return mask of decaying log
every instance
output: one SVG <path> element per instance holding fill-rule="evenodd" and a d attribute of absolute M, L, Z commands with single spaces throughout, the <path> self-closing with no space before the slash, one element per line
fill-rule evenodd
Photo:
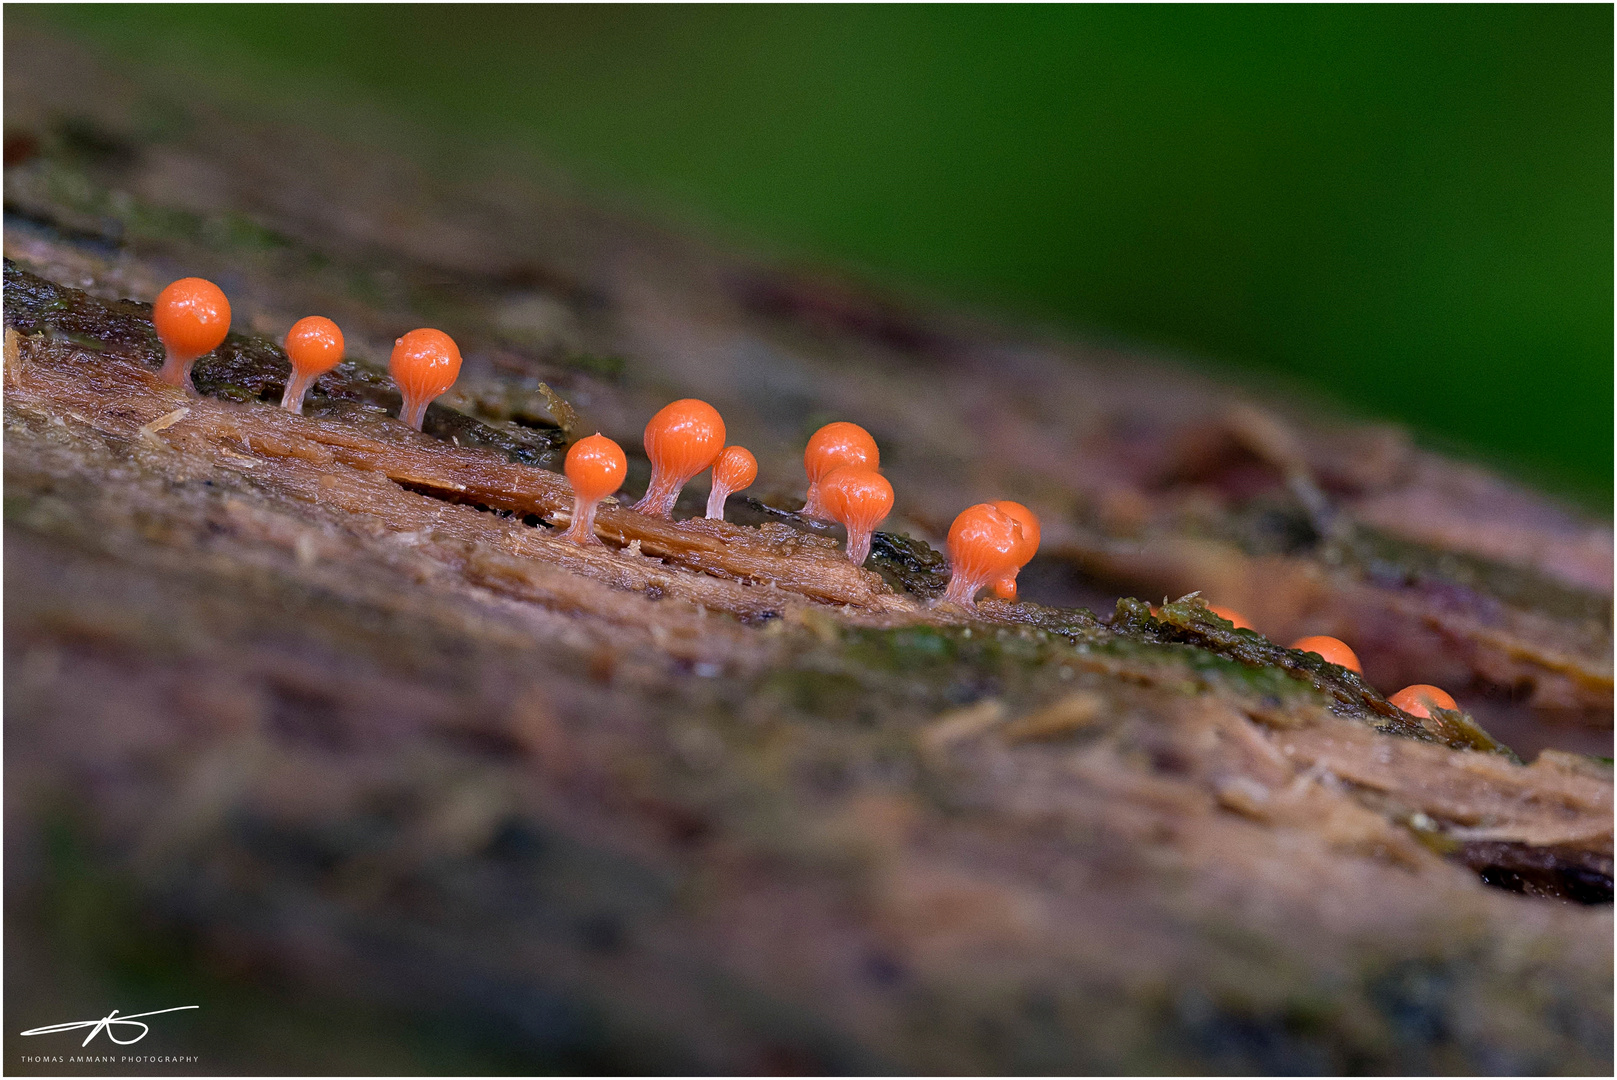
<path fill-rule="evenodd" d="M 563 197 L 481 162 L 452 184 L 292 125 L 184 109 L 183 135 L 146 133 L 132 117 L 163 94 L 149 75 L 106 69 L 51 37 L 8 33 L 5 316 L 7 981 L 13 1021 L 58 1022 L 107 985 L 203 994 L 205 1010 L 185 1031 L 205 1072 L 495 1070 L 1036 1072 L 1611 1071 L 1613 780 L 1609 761 L 1543 745 L 1610 736 L 1611 531 L 1481 470 L 1419 449 L 1402 436 L 1223 387 L 1200 374 L 926 310 L 766 265 Z M 684 394 L 711 399 L 761 464 L 759 488 L 721 523 L 602 509 L 600 549 L 560 542 L 571 499 L 557 467 L 568 440 L 600 428 L 631 451 L 630 494 L 647 480 L 637 430 L 659 403 Z M 847 416 L 876 433 L 899 504 L 865 569 L 842 557 L 839 531 L 799 517 L 802 440 L 820 421 Z M 1042 514 L 1047 552 L 1025 572 L 1023 604 L 942 605 L 941 537 L 956 509 L 990 496 L 1022 499 Z M 181 271 L 220 279 L 236 304 L 236 334 L 195 368 L 197 395 L 158 382 L 159 351 L 145 302 Z M 457 337 L 466 376 L 417 434 L 401 425 L 381 361 L 397 333 L 430 322 Z M 294 416 L 276 407 L 288 367 L 272 337 L 311 311 L 339 319 L 352 353 Z M 1365 678 L 1276 645 L 1304 632 L 1340 634 L 1360 648 Z M 1415 719 L 1384 695 L 1420 680 L 1487 707 Z M 1268 636 L 1232 630 L 1203 601 L 1240 607 Z M 280 1017 L 279 1039 L 246 1037 L 248 1015 Z"/>

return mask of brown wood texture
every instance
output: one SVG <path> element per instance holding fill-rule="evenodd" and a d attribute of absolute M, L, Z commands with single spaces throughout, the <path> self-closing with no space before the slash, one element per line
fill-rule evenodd
<path fill-rule="evenodd" d="M 7 995 L 14 1030 L 120 995 L 202 994 L 196 1071 L 1207 1072 L 1609 1072 L 1612 1066 L 1612 769 L 1612 711 L 1612 530 L 1482 469 L 1417 448 L 1405 435 L 1184 368 L 895 299 L 858 284 L 790 270 L 615 210 L 501 157 L 456 157 L 348 137 L 257 106 L 181 101 L 158 72 L 113 65 L 35 31 L 7 35 L 5 359 Z M 761 469 L 729 523 L 691 521 L 706 482 L 692 484 L 671 524 L 608 506 L 599 549 L 559 541 L 571 502 L 558 462 L 569 439 L 601 429 L 630 451 L 629 497 L 647 482 L 638 431 L 657 406 L 680 395 L 710 399 Z M 865 569 L 841 556 L 840 532 L 799 518 L 802 445 L 817 424 L 842 417 L 875 433 L 898 504 Z M 942 605 L 941 539 L 955 511 L 987 498 L 1017 498 L 1040 512 L 1046 540 L 1017 604 Z M 191 273 L 219 281 L 235 305 L 235 334 L 196 368 L 197 395 L 161 383 L 148 303 L 166 281 Z M 421 324 L 451 332 L 467 358 L 461 382 L 416 434 L 402 427 L 383 364 L 394 337 Z M 288 368 L 274 340 L 311 312 L 339 321 L 351 355 L 294 417 L 276 407 Z M 1420 722 L 1384 698 L 1410 681 L 1447 686 L 1467 710 Z M 1277 646 L 1307 632 L 1342 636 L 1364 659 L 1364 679 Z M 1240 634 L 1208 614 L 1202 600 L 1242 609 L 1264 634 Z"/>

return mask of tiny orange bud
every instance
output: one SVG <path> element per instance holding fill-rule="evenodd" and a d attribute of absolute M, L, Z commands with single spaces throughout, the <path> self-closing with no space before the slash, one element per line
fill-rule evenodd
<path fill-rule="evenodd" d="M 645 450 L 653 468 L 651 480 L 645 495 L 633 508 L 639 512 L 662 517 L 671 517 L 672 509 L 684 484 L 699 473 L 710 467 L 723 449 L 726 431 L 722 417 L 712 405 L 697 399 L 681 399 L 663 407 L 647 424 L 644 435 Z"/>
<path fill-rule="evenodd" d="M 1016 519 L 994 505 L 985 503 L 969 507 L 958 515 L 952 524 L 946 541 L 952 570 L 944 599 L 965 605 L 972 604 L 979 589 L 1003 576 L 1016 565 L 1015 561 L 1025 542 Z"/>
<path fill-rule="evenodd" d="M 894 501 L 894 493 L 889 481 L 873 470 L 856 466 L 844 466 L 824 476 L 820 482 L 820 492 L 826 515 L 831 519 L 843 524 L 847 533 L 846 553 L 854 565 L 863 565 L 869 554 L 874 528 L 890 514 Z"/>
<path fill-rule="evenodd" d="M 819 517 L 829 516 L 819 494 L 819 483 L 834 470 L 846 466 L 860 467 L 873 471 L 879 467 L 879 452 L 873 437 L 860 425 L 840 421 L 822 426 L 809 440 L 804 453 L 804 462 L 809 484 L 806 503 L 801 512 L 804 516 Z"/>
<path fill-rule="evenodd" d="M 1359 660 L 1351 648 L 1337 638 L 1321 635 L 1301 638 L 1290 645 L 1291 649 L 1313 653 L 1320 656 L 1328 662 L 1345 668 L 1357 674 L 1363 674 Z"/>
<path fill-rule="evenodd" d="M 286 336 L 284 346 L 292 366 L 292 372 L 283 394 L 282 407 L 296 413 L 301 413 L 306 391 L 318 377 L 334 368 L 344 358 L 344 337 L 335 322 L 320 316 L 308 316 L 295 323 Z"/>
<path fill-rule="evenodd" d="M 1213 605 L 1208 605 L 1208 610 L 1215 615 L 1231 623 L 1238 629 L 1256 630 L 1252 624 L 1239 612 L 1230 608 Z"/>
<path fill-rule="evenodd" d="M 159 376 L 164 381 L 194 390 L 190 372 L 195 360 L 217 348 L 227 336 L 231 320 L 231 309 L 227 297 L 217 285 L 204 279 L 192 277 L 174 281 L 162 290 L 153 305 L 152 321 L 166 352 L 165 362 Z"/>
<path fill-rule="evenodd" d="M 725 503 L 730 494 L 746 488 L 755 480 L 757 473 L 757 463 L 753 454 L 741 446 L 729 446 L 724 449 L 714 463 L 712 484 L 706 514 L 707 519 L 723 520 Z"/>
<path fill-rule="evenodd" d="M 1012 569 L 994 582 L 994 593 L 1001 598 L 1014 601 L 1017 597 L 1016 575 L 1037 553 L 1040 541 L 1041 531 L 1037 516 L 1025 506 L 1014 501 L 1002 500 L 991 504 L 1016 520 L 1021 530 L 1022 542 L 1015 557 L 1016 561 Z"/>
<path fill-rule="evenodd" d="M 626 474 L 627 463 L 625 453 L 617 442 L 599 433 L 579 440 L 570 447 L 564 461 L 564 471 L 574 490 L 575 499 L 572 520 L 562 537 L 581 545 L 602 543 L 594 534 L 594 521 L 600 500 L 618 491 Z"/>
<path fill-rule="evenodd" d="M 1416 684 L 1404 688 L 1392 696 L 1389 700 L 1391 704 L 1408 714 L 1423 719 L 1431 717 L 1431 709 L 1457 710 L 1458 706 L 1454 698 L 1438 687 L 1427 684 Z"/>
<path fill-rule="evenodd" d="M 461 364 L 461 355 L 454 341 L 447 334 L 435 329 L 423 328 L 414 330 L 397 339 L 389 361 L 390 372 L 403 397 L 400 420 L 418 431 L 422 429 L 424 414 L 428 404 L 451 388 L 457 379 Z"/>

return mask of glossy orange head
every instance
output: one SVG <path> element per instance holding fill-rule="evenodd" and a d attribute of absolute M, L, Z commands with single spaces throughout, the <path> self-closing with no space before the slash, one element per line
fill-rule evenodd
<path fill-rule="evenodd" d="M 729 495 L 750 486 L 757 476 L 757 463 L 753 454 L 741 446 L 729 446 L 723 450 L 713 465 L 713 480 L 706 515 L 708 519 L 722 520 L 725 502 Z"/>
<path fill-rule="evenodd" d="M 1427 684 L 1416 684 L 1403 688 L 1389 699 L 1390 703 L 1409 715 L 1424 719 L 1430 717 L 1432 709 L 1456 710 L 1458 706 L 1454 698 L 1438 687 Z"/>
<path fill-rule="evenodd" d="M 827 516 L 818 488 L 820 481 L 837 468 L 852 466 L 875 470 L 879 467 L 879 452 L 873 437 L 861 426 L 848 422 L 834 422 L 821 427 L 810 439 L 804 452 L 804 464 L 809 483 L 807 501 L 801 513 L 818 518 Z"/>
<path fill-rule="evenodd" d="M 861 566 L 868 557 L 874 528 L 889 515 L 894 503 L 894 492 L 889 482 L 874 470 L 856 466 L 843 466 L 824 476 L 820 482 L 821 498 L 827 517 L 844 525 L 847 532 L 847 552 L 849 560 Z"/>
<path fill-rule="evenodd" d="M 574 443 L 569 449 L 564 462 L 564 471 L 574 489 L 575 503 L 571 522 L 563 537 L 579 544 L 600 544 L 594 532 L 594 521 L 599 502 L 619 489 L 626 475 L 627 462 L 624 450 L 613 440 L 597 433 Z"/>
<path fill-rule="evenodd" d="M 810 482 L 819 482 L 833 470 L 846 466 L 856 466 L 874 470 L 879 467 L 879 450 L 872 436 L 862 427 L 854 423 L 838 421 L 822 426 L 808 441 L 804 456 L 805 469 Z"/>
<path fill-rule="evenodd" d="M 645 429 L 644 446 L 653 468 L 651 481 L 646 494 L 634 508 L 640 512 L 669 518 L 682 486 L 693 477 L 712 465 L 724 446 L 726 431 L 722 417 L 712 405 L 697 399 L 683 399 L 669 404 L 655 414 Z"/>
<path fill-rule="evenodd" d="M 461 355 L 454 341 L 447 334 L 435 329 L 424 328 L 413 330 L 397 339 L 389 361 L 390 372 L 403 397 L 400 420 L 420 431 L 425 411 L 429 403 L 450 389 L 456 381 L 461 365 Z"/>
<path fill-rule="evenodd" d="M 564 470 L 577 496 L 597 501 L 616 492 L 626 476 L 627 458 L 619 444 L 598 432 L 575 442 L 569 449 L 564 462 Z"/>
<path fill-rule="evenodd" d="M 1015 519 L 1021 529 L 1022 543 L 1017 555 L 1014 569 L 994 581 L 995 594 L 1007 600 L 1015 600 L 1017 596 L 1016 574 L 1037 554 L 1041 533 L 1038 517 L 1025 506 L 1014 501 L 1002 500 L 991 504 Z"/>
<path fill-rule="evenodd" d="M 1296 650 L 1313 653 L 1320 656 L 1328 662 L 1345 668 L 1357 674 L 1362 674 L 1362 668 L 1356 655 L 1350 647 L 1334 637 L 1320 635 L 1302 638 L 1292 643 L 1289 647 Z"/>
<path fill-rule="evenodd" d="M 1025 543 L 1017 520 L 994 505 L 985 503 L 969 507 L 959 514 L 951 526 L 947 541 L 952 573 L 944 598 L 960 604 L 972 604 L 978 590 L 1017 568 L 1016 560 Z"/>
<path fill-rule="evenodd" d="M 195 360 L 217 348 L 227 336 L 231 321 L 231 308 L 227 298 L 217 285 L 204 279 L 191 277 L 178 280 L 165 287 L 154 302 L 152 320 L 157 333 L 165 348 L 166 360 L 159 377 L 172 384 L 192 388 L 190 369 Z"/>
<path fill-rule="evenodd" d="M 1230 608 L 1213 605 L 1208 605 L 1208 610 L 1215 615 L 1230 622 L 1238 629 L 1256 630 L 1252 624 L 1241 613 Z"/>
<path fill-rule="evenodd" d="M 310 316 L 297 321 L 287 334 L 284 345 L 293 369 L 283 396 L 282 407 L 300 413 L 306 390 L 318 377 L 334 368 L 344 358 L 344 340 L 340 329 L 331 320 L 318 316 Z"/>

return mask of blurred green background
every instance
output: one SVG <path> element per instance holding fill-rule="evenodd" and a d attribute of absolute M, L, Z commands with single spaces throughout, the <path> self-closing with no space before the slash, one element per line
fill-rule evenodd
<path fill-rule="evenodd" d="M 1061 323 L 1087 333 L 1302 379 L 1366 413 L 1405 421 L 1435 443 L 1474 453 L 1597 507 L 1611 506 L 1613 467 L 1613 15 L 1612 7 L 364 7 L 58 7 L 46 16 L 114 49 L 252 82 L 258 90 L 377 105 L 444 132 L 538 149 L 582 177 L 778 251 L 843 266 L 925 293 Z"/>

